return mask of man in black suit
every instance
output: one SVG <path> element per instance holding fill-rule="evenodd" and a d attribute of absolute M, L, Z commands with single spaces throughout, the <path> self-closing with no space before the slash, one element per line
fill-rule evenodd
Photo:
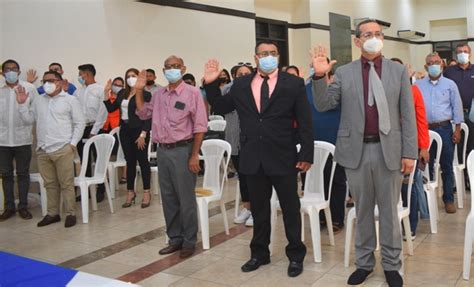
<path fill-rule="evenodd" d="M 269 248 L 271 228 L 270 218 L 272 187 L 276 190 L 282 210 L 286 235 L 289 242 L 286 248 L 286 254 L 290 261 L 288 276 L 295 277 L 302 273 L 306 248 L 301 239 L 300 201 L 297 192 L 297 172 L 310 169 L 313 158 L 313 139 L 310 107 L 306 97 L 303 79 L 278 71 L 278 47 L 272 42 L 259 42 L 255 48 L 257 71 L 249 75 L 241 77 L 235 80 L 229 94 L 222 96 L 217 81 L 220 72 L 218 60 L 211 60 L 206 64 L 204 77 L 207 99 L 217 113 L 226 114 L 234 110 L 238 112 L 241 130 L 240 139 L 240 167 L 243 174 L 247 175 L 252 214 L 254 218 L 254 230 L 251 245 L 251 259 L 242 266 L 243 273 L 253 271 L 270 262 Z M 300 153 L 296 150 L 297 136 L 301 145 Z M 294 126 L 295 120 L 298 126 L 296 135 Z"/>

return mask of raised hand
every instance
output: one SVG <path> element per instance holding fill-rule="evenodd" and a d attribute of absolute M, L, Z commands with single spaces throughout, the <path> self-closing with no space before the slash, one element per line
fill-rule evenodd
<path fill-rule="evenodd" d="M 18 103 L 18 104 L 22 104 L 26 102 L 27 99 L 29 94 L 23 86 L 18 85 L 16 89 L 15 90 L 16 95 L 16 99 Z"/>
<path fill-rule="evenodd" d="M 319 77 L 326 75 L 332 69 L 333 65 L 337 62 L 336 60 L 332 60 L 328 63 L 327 59 L 328 57 L 327 49 L 319 45 L 316 45 L 311 51 L 310 49 L 310 54 L 312 62 L 313 67 L 315 71 L 315 75 Z"/>
<path fill-rule="evenodd" d="M 204 73 L 203 80 L 204 78 L 204 83 L 209 84 L 213 82 L 218 78 L 221 71 L 219 68 L 219 64 L 218 60 L 214 59 L 210 59 L 205 65 Z"/>
<path fill-rule="evenodd" d="M 38 78 L 35 70 L 33 69 L 31 69 L 27 71 L 27 82 L 32 83 L 34 83 Z"/>
<path fill-rule="evenodd" d="M 112 88 L 112 81 L 113 80 L 109 79 L 106 84 L 104 90 L 104 99 L 105 101 L 109 100 Z"/>
<path fill-rule="evenodd" d="M 137 81 L 134 87 L 137 90 L 143 90 L 146 85 L 146 75 L 147 73 L 145 69 L 143 71 L 142 69 L 139 73 Z"/>

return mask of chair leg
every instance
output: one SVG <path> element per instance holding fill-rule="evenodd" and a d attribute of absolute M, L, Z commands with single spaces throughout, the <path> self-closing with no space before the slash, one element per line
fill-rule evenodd
<path fill-rule="evenodd" d="M 431 233 L 436 235 L 437 231 L 437 214 L 436 209 L 437 211 L 437 205 L 435 196 L 434 196 L 436 192 L 430 188 L 426 191 L 428 203 L 429 212 L 430 216 L 430 221 Z"/>
<path fill-rule="evenodd" d="M 221 199 L 220 206 L 221 211 L 223 218 L 225 230 L 226 235 L 228 235 L 230 234 L 229 229 L 228 220 L 225 205 L 225 203 L 223 199 Z"/>
<path fill-rule="evenodd" d="M 113 213 L 114 213 L 114 210 L 112 201 L 111 190 L 110 191 L 108 180 L 106 176 L 104 182 L 104 183 L 106 191 L 109 204 L 110 212 Z"/>
<path fill-rule="evenodd" d="M 83 223 L 88 223 L 89 215 L 89 209 L 88 190 L 88 185 L 84 183 L 80 185 L 81 197 L 81 201 L 82 213 Z"/>
<path fill-rule="evenodd" d="M 209 227 L 208 206 L 208 204 L 203 200 L 199 200 L 197 201 L 201 230 L 201 237 L 203 248 L 204 249 L 206 250 L 210 248 Z"/>
<path fill-rule="evenodd" d="M 305 240 L 305 215 L 304 211 L 300 211 L 301 217 L 301 241 L 304 242 Z"/>
<path fill-rule="evenodd" d="M 309 213 L 309 218 L 311 229 L 312 242 L 313 246 L 314 262 L 319 263 L 322 261 L 321 246 L 321 237 L 320 233 L 319 216 L 319 212 L 313 208 L 310 208 Z"/>
<path fill-rule="evenodd" d="M 402 219 L 403 225 L 405 232 L 406 240 L 408 248 L 408 254 L 412 256 L 414 254 L 413 249 L 413 242 L 411 236 L 411 228 L 410 226 L 409 217 L 407 216 Z"/>
<path fill-rule="evenodd" d="M 40 190 L 40 194 L 42 211 L 42 215 L 45 216 L 47 215 L 47 194 L 46 190 L 44 186 L 44 182 L 42 178 L 40 176 L 38 180 Z"/>
<path fill-rule="evenodd" d="M 111 193 L 111 197 L 114 199 L 115 199 L 115 195 L 116 181 L 116 173 L 115 168 L 114 168 L 111 166 L 109 166 L 108 169 L 109 185 Z"/>
<path fill-rule="evenodd" d="M 379 220 L 377 220 L 375 221 L 376 237 L 376 249 L 377 251 L 380 250 L 380 235 L 379 224 Z"/>
<path fill-rule="evenodd" d="M 90 190 L 91 197 L 92 209 L 93 211 L 97 211 L 97 196 L 96 198 L 97 190 L 97 186 L 94 184 L 93 184 L 89 186 Z"/>
<path fill-rule="evenodd" d="M 464 184 L 463 180 L 461 176 L 461 175 L 463 171 L 457 167 L 454 167 L 455 187 L 456 185 L 457 196 L 458 208 L 461 209 L 463 208 L 464 192 L 464 187 L 463 189 Z"/>
<path fill-rule="evenodd" d="M 333 247 L 335 244 L 334 234 L 332 226 L 333 225 L 332 220 L 330 209 L 330 207 L 329 206 L 324 209 L 324 210 L 327 226 L 327 227 L 330 243 Z"/>
<path fill-rule="evenodd" d="M 151 181 L 154 194 L 154 195 L 159 196 L 159 190 L 158 185 L 159 187 L 158 178 L 158 172 L 152 172 L 151 175 Z M 161 197 L 160 199 L 160 204 L 161 202 Z"/>
<path fill-rule="evenodd" d="M 236 186 L 235 201 L 235 207 L 234 216 L 235 218 L 238 217 L 239 213 L 240 199 L 240 184 L 238 179 L 237 182 Z"/>
<path fill-rule="evenodd" d="M 273 247 L 275 239 L 276 234 L 277 222 L 277 209 L 275 205 L 274 207 L 274 203 L 272 203 L 271 208 L 271 231 L 269 248 L 270 254 L 271 256 L 273 253 Z"/>
<path fill-rule="evenodd" d="M 469 215 L 466 221 L 465 230 L 464 252 L 463 265 L 463 279 L 465 280 L 469 280 L 471 265 L 472 248 L 473 242 L 473 224 L 471 215 Z"/>
<path fill-rule="evenodd" d="M 355 209 L 351 208 L 348 213 L 347 218 L 347 222 L 345 239 L 344 258 L 344 267 L 349 267 L 350 252 L 352 236 L 355 220 Z"/>

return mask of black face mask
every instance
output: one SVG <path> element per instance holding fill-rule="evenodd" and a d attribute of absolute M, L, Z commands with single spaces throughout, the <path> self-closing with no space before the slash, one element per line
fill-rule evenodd
<path fill-rule="evenodd" d="M 147 85 L 149 86 L 154 85 L 155 82 L 152 80 L 147 80 L 146 82 L 146 86 Z"/>
<path fill-rule="evenodd" d="M 218 78 L 219 82 L 220 83 L 229 83 L 229 80 L 225 77 L 220 77 Z"/>

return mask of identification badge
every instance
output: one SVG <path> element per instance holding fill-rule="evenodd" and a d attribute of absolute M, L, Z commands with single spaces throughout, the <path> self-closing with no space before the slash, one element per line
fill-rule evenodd
<path fill-rule="evenodd" d="M 184 110 L 186 105 L 184 105 L 186 104 L 178 101 L 176 102 L 174 107 L 177 109 L 182 110 Z"/>

